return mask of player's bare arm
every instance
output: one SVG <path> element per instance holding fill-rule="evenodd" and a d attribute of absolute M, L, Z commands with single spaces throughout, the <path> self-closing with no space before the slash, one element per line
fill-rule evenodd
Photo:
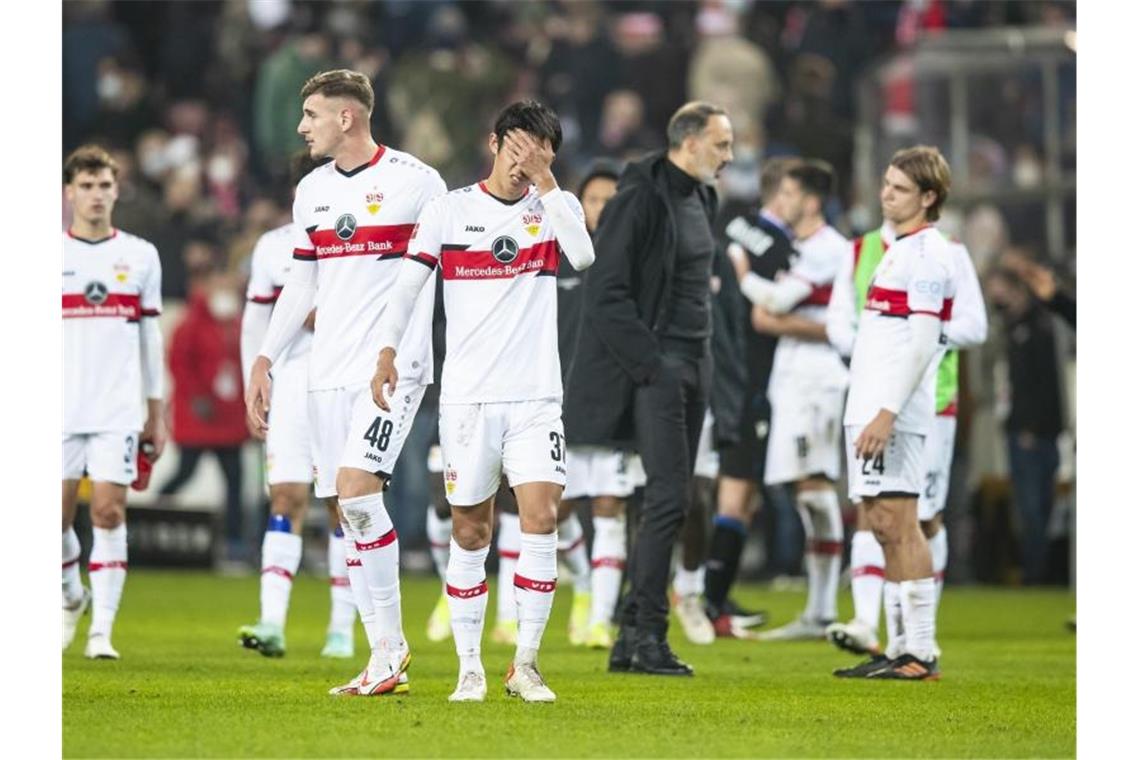
<path fill-rule="evenodd" d="M 252 366 L 245 397 L 247 416 L 247 424 L 252 434 L 259 440 L 264 440 L 268 427 L 267 419 L 269 410 L 271 383 L 269 372 L 272 363 L 265 355 L 259 355 L 254 361 Z"/>
<path fill-rule="evenodd" d="M 786 336 L 812 342 L 827 342 L 826 325 L 796 315 L 792 313 L 777 315 L 760 306 L 752 306 L 751 321 L 754 330 L 760 333 L 776 336 Z"/>

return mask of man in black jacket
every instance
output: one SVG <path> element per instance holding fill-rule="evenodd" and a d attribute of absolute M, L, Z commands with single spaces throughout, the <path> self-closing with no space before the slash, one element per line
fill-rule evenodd
<path fill-rule="evenodd" d="M 732 129 L 724 110 L 705 103 L 688 103 L 672 115 L 667 130 L 669 150 L 628 165 L 619 182 L 618 192 L 604 208 L 596 237 L 597 265 L 583 283 L 584 312 L 576 355 L 569 374 L 566 393 L 566 431 L 569 444 L 628 445 L 632 442 L 641 455 L 647 478 L 640 525 L 628 566 L 630 588 L 621 615 L 621 629 L 610 658 L 610 670 L 691 676 L 692 668 L 677 659 L 667 644 L 668 611 L 667 588 L 671 551 L 683 520 L 712 376 L 709 343 L 712 327 L 709 282 L 715 244 L 711 227 L 717 205 L 712 183 L 732 157 Z"/>

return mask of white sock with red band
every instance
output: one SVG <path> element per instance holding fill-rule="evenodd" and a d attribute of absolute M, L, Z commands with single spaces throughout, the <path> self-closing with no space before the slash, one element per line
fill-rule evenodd
<path fill-rule="evenodd" d="M 62 590 L 64 604 L 69 607 L 74 607 L 83 599 L 83 590 L 79 565 L 81 550 L 80 542 L 74 528 L 71 527 L 62 532 Z"/>
<path fill-rule="evenodd" d="M 805 528 L 806 540 L 805 549 L 809 588 L 805 614 L 814 621 L 834 621 L 837 616 L 838 584 L 842 560 L 843 538 L 842 518 L 837 495 L 833 489 L 805 491 L 797 494 L 796 501 Z"/>
<path fill-rule="evenodd" d="M 330 589 L 330 618 L 328 631 L 351 635 L 356 615 L 356 607 L 349 584 L 346 562 L 346 550 L 342 528 L 338 527 L 328 538 L 327 555 Z"/>
<path fill-rule="evenodd" d="M 582 525 L 576 513 L 571 512 L 569 516 L 559 524 L 557 529 L 558 541 L 558 551 L 562 553 L 565 562 L 571 574 L 575 593 L 588 593 L 590 589 L 590 563 L 585 544 L 585 537 Z"/>
<path fill-rule="evenodd" d="M 591 581 L 591 625 L 599 623 L 610 623 L 613 617 L 620 592 L 621 581 L 626 559 L 626 525 L 624 515 L 617 517 L 594 517 L 593 555 Z"/>
<path fill-rule="evenodd" d="M 520 537 L 520 555 L 514 578 L 514 589 L 518 614 L 518 636 L 515 662 L 521 664 L 533 664 L 536 660 L 542 637 L 552 609 L 557 575 L 557 534 L 532 534 L 522 533 Z"/>
<path fill-rule="evenodd" d="M 350 590 L 371 648 L 376 648 L 379 643 L 379 634 L 374 607 L 362 563 L 356 548 L 356 542 L 351 529 L 342 524 L 345 561 Z"/>
<path fill-rule="evenodd" d="M 355 535 L 357 552 L 360 558 L 375 612 L 377 632 L 381 641 L 387 641 L 393 648 L 404 644 L 400 603 L 399 572 L 399 544 L 397 535 L 383 501 L 383 496 L 380 492 L 363 496 L 339 500 L 340 507 Z"/>
<path fill-rule="evenodd" d="M 286 619 L 293 582 L 301 560 L 302 552 L 302 538 L 294 533 L 270 529 L 266 531 L 263 538 L 260 587 L 260 599 L 261 607 L 260 622 L 283 627 Z"/>
<path fill-rule="evenodd" d="M 905 649 L 905 636 L 901 597 L 900 584 L 895 582 L 885 582 L 883 588 L 883 602 L 886 626 L 887 642 L 885 653 L 888 658 L 894 659 L 902 655 Z"/>
<path fill-rule="evenodd" d="M 934 656 L 934 611 L 935 583 L 933 577 L 923 579 L 903 581 L 899 584 L 905 642 L 904 651 L 923 661 L 931 661 Z"/>
<path fill-rule="evenodd" d="M 948 562 L 948 547 L 947 532 L 943 524 L 933 537 L 928 540 L 931 553 L 935 586 L 933 601 L 935 620 L 937 616 L 938 607 L 945 581 L 945 572 Z"/>
<path fill-rule="evenodd" d="M 519 515 L 501 512 L 498 516 L 499 530 L 497 541 L 497 549 L 499 561 L 497 593 L 497 621 L 517 621 L 517 609 L 514 590 L 514 577 L 521 550 L 521 531 Z"/>
<path fill-rule="evenodd" d="M 481 641 L 488 598 L 485 566 L 490 546 L 475 550 L 464 550 L 452 539 L 450 543 L 445 585 L 456 652 L 460 661 L 460 673 L 473 672 L 484 673 L 480 657 Z"/>
<path fill-rule="evenodd" d="M 88 636 L 106 635 L 110 636 L 121 598 L 127 572 L 127 532 L 125 523 L 111 529 L 93 527 L 93 544 L 88 567 L 92 593 L 92 620 Z"/>
<path fill-rule="evenodd" d="M 884 571 L 885 559 L 882 547 L 875 538 L 873 532 L 868 530 L 860 530 L 853 533 L 851 555 L 851 588 L 854 605 L 855 618 L 866 625 L 877 634 L 880 615 L 885 573 Z"/>
<path fill-rule="evenodd" d="M 449 549 L 452 532 L 452 521 L 449 517 L 445 519 L 438 516 L 434 505 L 429 504 L 427 509 L 426 524 L 426 533 L 429 542 L 430 552 L 437 574 L 441 581 L 445 579 L 449 565 Z"/>

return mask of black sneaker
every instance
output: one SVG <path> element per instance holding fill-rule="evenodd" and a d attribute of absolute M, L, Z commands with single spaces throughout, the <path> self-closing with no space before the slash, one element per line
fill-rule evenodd
<path fill-rule="evenodd" d="M 634 648 L 637 642 L 637 629 L 633 626 L 622 625 L 619 630 L 619 634 L 611 650 L 608 666 L 609 672 L 629 672 Z"/>
<path fill-rule="evenodd" d="M 885 668 L 889 666 L 891 662 L 884 654 L 876 654 L 869 659 L 855 666 L 848 668 L 840 668 L 833 671 L 833 675 L 842 678 L 862 678 L 869 677 L 871 673 Z"/>
<path fill-rule="evenodd" d="M 630 661 L 629 671 L 633 672 L 658 675 L 683 676 L 692 676 L 694 672 L 691 666 L 679 660 L 670 648 L 666 639 L 662 635 L 647 633 L 643 633 L 639 638 Z"/>
<path fill-rule="evenodd" d="M 748 610 L 741 607 L 731 598 L 725 600 L 723 613 L 730 615 L 733 619 L 733 624 L 741 628 L 750 628 L 764 626 L 768 621 L 768 613 L 764 610 Z"/>
<path fill-rule="evenodd" d="M 937 660 L 923 661 L 910 654 L 904 654 L 890 662 L 887 666 L 879 669 L 867 675 L 867 678 L 893 680 L 930 681 L 939 680 L 941 675 Z"/>

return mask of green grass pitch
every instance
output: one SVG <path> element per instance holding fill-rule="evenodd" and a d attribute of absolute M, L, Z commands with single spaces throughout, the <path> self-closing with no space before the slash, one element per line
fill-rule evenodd
<path fill-rule="evenodd" d="M 944 678 L 938 683 L 849 682 L 832 677 L 831 669 L 855 661 L 827 644 L 720 641 L 709 647 L 689 646 L 674 623 L 671 638 L 680 655 L 697 669 L 694 679 L 677 679 L 606 673 L 606 653 L 569 648 L 565 630 L 571 594 L 561 588 L 539 662 L 559 701 L 551 705 L 528 705 L 506 697 L 500 684 L 511 650 L 485 641 L 483 655 L 490 687 L 486 703 L 451 705 L 445 699 L 455 685 L 453 642 L 427 643 L 423 627 L 439 588 L 434 578 L 407 578 L 402 586 L 405 627 L 412 650 L 410 694 L 369 699 L 326 696 L 326 689 L 353 676 L 365 660 L 364 632 L 358 628 L 356 661 L 329 661 L 318 658 L 327 619 L 328 587 L 318 578 L 300 575 L 293 593 L 286 658 L 271 660 L 239 647 L 235 630 L 257 616 L 257 579 L 132 570 L 113 638 L 122 661 L 87 661 L 81 656 L 89 617 L 64 655 L 62 700 L 64 757 L 314 757 L 318 756 L 469 757 L 711 757 L 715 756 L 872 757 L 1051 757 L 1075 755 L 1076 692 L 1075 637 L 1062 626 L 1074 609 L 1075 599 L 1068 591 L 949 589 L 943 602 L 940 633 Z M 797 612 L 803 596 L 747 586 L 737 594 L 742 603 L 769 609 L 779 625 Z M 849 593 L 843 592 L 840 615 L 850 615 Z"/>

